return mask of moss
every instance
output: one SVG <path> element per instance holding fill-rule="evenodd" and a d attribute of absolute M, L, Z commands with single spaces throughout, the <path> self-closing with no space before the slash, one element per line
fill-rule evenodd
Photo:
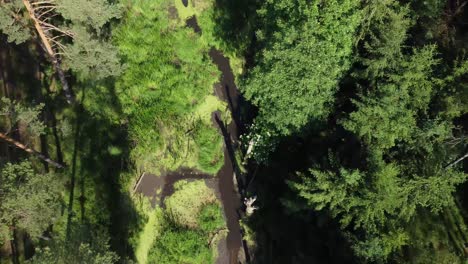
<path fill-rule="evenodd" d="M 193 182 L 182 181 L 175 185 L 176 190 L 174 194 L 167 198 L 165 202 L 167 211 L 172 221 L 178 225 L 193 228 L 198 227 L 198 222 L 197 218 L 204 205 L 216 202 L 216 197 L 213 190 L 207 186 L 203 180 L 191 181 Z"/>

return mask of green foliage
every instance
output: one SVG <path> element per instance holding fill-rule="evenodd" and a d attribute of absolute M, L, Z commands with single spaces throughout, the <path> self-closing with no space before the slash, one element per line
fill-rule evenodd
<path fill-rule="evenodd" d="M 178 182 L 175 187 L 175 193 L 165 200 L 166 208 L 172 222 L 176 223 L 181 226 L 185 226 L 193 228 L 198 226 L 197 217 L 204 205 L 213 203 L 217 200 L 213 190 L 207 186 L 203 180 L 198 180 L 196 181 L 188 182 L 184 181 Z"/>
<path fill-rule="evenodd" d="M 211 232 L 216 231 L 223 228 L 225 226 L 225 222 L 223 216 L 223 214 L 219 205 L 215 203 L 211 204 L 208 204 L 203 206 L 199 213 L 198 218 L 198 225 L 201 230 L 205 232 Z"/>
<path fill-rule="evenodd" d="M 52 27 L 58 28 L 57 32 L 50 30 L 47 32 L 56 43 L 50 43 L 56 48 L 55 52 L 65 56 L 61 56 L 65 67 L 71 69 L 83 78 L 88 78 L 101 79 L 106 77 L 119 75 L 121 71 L 121 66 L 117 54 L 117 50 L 108 40 L 109 33 L 104 28 L 111 20 L 120 16 L 120 11 L 116 4 L 111 4 L 106 0 L 81 0 L 77 1 L 67 0 L 59 0 L 46 4 L 54 8 L 43 15 L 40 19 L 51 23 Z M 15 0 L 0 4 L 0 31 L 8 35 L 9 42 L 22 43 L 31 37 L 31 33 L 29 27 L 30 21 L 28 21 L 29 15 L 20 0 Z M 59 14 L 61 19 L 47 19 L 47 16 L 54 17 Z M 61 37 L 65 31 L 71 39 Z M 47 8 L 47 5 L 41 8 Z"/>
<path fill-rule="evenodd" d="M 1 230 L 16 228 L 26 231 L 31 237 L 35 239 L 42 235 L 45 230 L 56 220 L 60 213 L 62 197 L 62 192 L 64 188 L 63 183 L 57 176 L 51 173 L 36 173 L 30 162 L 25 161 L 15 164 L 8 163 L 0 170 L 0 200 L 2 201 L 0 205 L 0 222 Z M 10 239 L 10 234 L 4 234 L 0 233 L 0 241 L 4 241 L 5 238 Z"/>
<path fill-rule="evenodd" d="M 175 193 L 166 199 L 166 216 L 158 231 L 158 235 L 152 247 L 148 256 L 148 263 L 201 263 L 199 264 L 213 263 L 214 259 L 212 247 L 217 247 L 217 243 L 213 243 L 214 237 L 220 230 L 225 229 L 225 223 L 221 208 L 217 201 L 213 190 L 205 185 L 204 181 L 200 180 L 191 182 L 182 181 L 176 183 L 175 189 Z"/>
<path fill-rule="evenodd" d="M 105 78 L 111 76 L 118 76 L 121 72 L 121 67 L 117 48 L 111 44 L 108 37 L 109 33 L 105 29 L 105 25 L 109 23 L 112 19 L 120 17 L 120 10 L 117 5 L 111 4 L 106 0 L 81 0 L 77 1 L 67 0 L 59 0 L 57 3 L 57 11 L 67 22 L 67 26 L 73 33 L 73 42 L 65 45 L 64 51 L 66 55 L 64 58 L 64 66 L 71 69 L 83 78 L 88 78 L 96 80 Z"/>
<path fill-rule="evenodd" d="M 311 177 L 301 175 L 302 182 L 290 184 L 307 203 L 317 210 L 326 210 L 339 220 L 343 228 L 350 226 L 355 230 L 363 230 L 366 234 L 364 239 L 356 240 L 354 246 L 356 254 L 370 261 L 383 260 L 387 259 L 390 255 L 404 246 L 410 244 L 410 237 L 405 228 L 409 221 L 415 217 L 418 210 L 427 209 L 433 212 L 440 212 L 443 208 L 447 208 L 451 203 L 455 187 L 467 179 L 467 174 L 453 171 L 439 171 L 443 176 L 438 174 L 423 177 L 415 176 L 409 179 L 397 166 L 389 164 L 368 175 L 358 171 L 351 171 L 341 168 L 338 173 L 330 171 L 323 172 L 315 169 L 310 171 Z"/>
<path fill-rule="evenodd" d="M 18 0 L 14 0 L 8 2 L 0 1 L 0 32 L 8 36 L 8 42 L 19 44 L 23 43 L 28 40 L 31 36 L 31 32 L 27 27 L 27 20 L 19 14 L 18 10 L 22 9 L 22 3 Z"/>
<path fill-rule="evenodd" d="M 434 58 L 434 47 L 426 47 L 419 51 L 415 51 L 415 54 L 406 59 L 399 62 L 400 67 L 394 74 L 387 70 L 386 81 L 377 83 L 375 88 L 361 96 L 361 100 L 355 102 L 358 110 L 350 114 L 350 118 L 343 123 L 344 127 L 360 136 L 367 144 L 374 146 L 378 149 L 388 149 L 395 145 L 396 140 L 406 140 L 410 137 L 416 126 L 416 122 L 418 113 L 426 111 L 432 94 L 433 83 L 430 78 L 432 72 L 432 68 L 437 62 Z"/>
<path fill-rule="evenodd" d="M 203 171 L 215 174 L 221 167 L 224 163 L 224 157 L 223 152 L 220 152 L 223 146 L 223 142 L 220 138 L 219 132 L 208 126 L 201 126 L 195 131 L 194 140 L 195 145 L 199 146 L 198 153 L 198 160 L 199 168 Z"/>
<path fill-rule="evenodd" d="M 82 77 L 96 80 L 103 79 L 110 76 L 119 76 L 122 70 L 116 47 L 108 41 L 92 33 L 82 25 L 74 25 L 72 29 L 74 33 L 73 44 L 66 47 L 65 50 L 67 55 L 64 61 L 64 66 L 69 68 L 78 73 Z"/>
<path fill-rule="evenodd" d="M 218 71 L 207 55 L 208 47 L 193 30 L 184 27 L 168 16 L 170 1 L 160 0 L 158 1 L 129 1 L 130 8 L 122 26 L 118 30 L 116 41 L 127 66 L 117 85 L 117 92 L 125 113 L 130 121 L 129 125 L 130 137 L 136 144 L 130 155 L 137 165 L 156 172 L 167 170 L 176 170 L 181 167 L 189 167 L 213 174 L 222 166 L 222 138 L 212 123 L 211 115 L 215 110 L 226 111 L 226 106 L 212 95 L 213 85 L 218 79 Z"/>
<path fill-rule="evenodd" d="M 120 17 L 120 12 L 119 7 L 115 4 L 109 4 L 109 1 L 105 0 L 58 0 L 57 3 L 58 7 L 57 8 L 58 12 L 62 14 L 66 18 L 74 22 L 74 23 L 78 22 L 82 24 L 88 25 L 93 28 L 97 32 L 102 31 L 103 26 L 108 23 L 111 19 Z"/>
<path fill-rule="evenodd" d="M 409 15 L 410 9 L 406 6 L 402 6 L 398 1 L 392 0 L 384 0 L 382 1 L 366 1 L 363 13 L 363 20 L 360 35 L 359 44 L 363 46 L 363 50 L 360 61 L 365 67 L 363 71 L 358 71 L 358 74 L 373 83 L 384 76 L 387 70 L 392 69 L 399 69 L 403 54 L 402 51 L 403 45 L 407 38 L 409 27 L 413 24 Z"/>
<path fill-rule="evenodd" d="M 28 107 L 17 101 L 13 101 L 5 97 L 0 97 L 0 116 L 3 116 L 4 119 L 2 123 L 7 130 L 6 132 L 9 133 L 15 126 L 20 125 L 26 127 L 29 133 L 36 136 L 40 135 L 45 134 L 45 129 L 46 127 L 39 117 L 45 104 L 40 104 L 33 107 Z"/>
<path fill-rule="evenodd" d="M 150 252 L 148 259 L 148 263 L 154 263 L 169 264 L 176 263 L 199 264 L 213 263 L 213 257 L 207 241 L 205 235 L 199 231 L 195 230 L 182 228 L 169 225 L 170 226 L 165 227 L 161 234 L 155 242 L 153 249 Z"/>
<path fill-rule="evenodd" d="M 259 31 L 258 36 L 265 47 L 258 58 L 257 65 L 249 74 L 243 89 L 245 96 L 254 104 L 259 107 L 259 114 L 255 122 L 259 123 L 261 136 L 267 136 L 268 132 L 273 134 L 286 135 L 296 132 L 313 120 L 323 120 L 330 112 L 339 80 L 346 70 L 350 68 L 355 32 L 360 22 L 359 1 L 351 0 L 335 0 L 331 1 L 266 1 L 258 12 L 264 21 L 265 29 Z"/>
<path fill-rule="evenodd" d="M 367 262 L 381 262 L 386 260 L 385 258 L 394 252 L 400 249 L 409 242 L 407 234 L 401 230 L 396 230 L 398 231 L 393 231 L 387 234 L 378 234 L 377 236 L 369 238 L 363 241 L 358 241 L 353 247 L 357 256 L 362 257 Z"/>
<path fill-rule="evenodd" d="M 118 262 L 119 258 L 116 253 L 111 251 L 108 242 L 108 237 L 103 232 L 96 234 L 90 234 L 83 228 L 77 228 L 79 229 L 74 229 L 70 238 L 66 240 L 59 237 L 54 237 L 47 247 L 39 248 L 33 258 L 27 261 L 26 263 L 35 264 L 51 264 L 74 263 L 99 264 L 113 264 Z"/>

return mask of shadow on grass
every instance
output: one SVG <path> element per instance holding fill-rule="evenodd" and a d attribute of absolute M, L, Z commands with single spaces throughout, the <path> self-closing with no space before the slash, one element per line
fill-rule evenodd
<path fill-rule="evenodd" d="M 84 226 L 93 232 L 98 233 L 103 231 L 110 235 L 111 249 L 120 255 L 122 260 L 134 258 L 133 250 L 128 242 L 133 233 L 137 231 L 139 217 L 128 194 L 122 187 L 119 177 L 126 170 L 129 150 L 126 128 L 115 117 L 122 113 L 111 81 L 97 84 L 72 82 L 75 93 L 84 95 L 79 105 L 72 107 L 66 103 L 60 89 L 46 60 L 41 54 L 41 48 L 34 43 L 27 43 L 20 45 L 7 44 L 5 36 L 0 35 L 0 95 L 32 105 L 45 103 L 42 119 L 47 126 L 48 134 L 41 138 L 41 145 L 33 147 L 61 163 L 63 160 L 69 167 L 61 172 L 67 177 L 69 198 L 62 212 L 67 219 L 65 230 L 53 229 L 57 232 L 64 231 L 69 240 L 75 239 L 73 230 Z M 22 257 L 29 258 L 34 252 L 34 247 L 29 245 L 31 240 L 23 241 L 19 238 L 14 240 L 14 252 L 9 253 L 14 262 Z M 22 151 L 0 143 L 0 162 L 13 161 L 30 157 Z M 67 136 L 61 129 L 61 122 L 67 119 L 72 127 L 72 131 Z M 97 85 L 106 88 L 97 96 L 98 91 L 93 91 Z M 89 242 L 93 237 L 79 236 L 85 242 Z M 103 110 L 109 110 L 116 114 L 111 117 Z M 18 139 L 25 143 L 29 143 L 27 138 Z M 80 86 L 87 88 L 80 90 Z"/>
<path fill-rule="evenodd" d="M 140 217 L 133 205 L 131 198 L 121 185 L 120 176 L 128 169 L 127 165 L 129 149 L 126 127 L 121 125 L 118 120 L 114 120 L 103 111 L 111 109 L 119 116 L 121 109 L 113 88 L 105 88 L 105 100 L 96 95 L 96 91 L 88 90 L 94 88 L 83 88 L 81 92 L 82 96 L 80 103 L 74 110 L 74 126 L 73 137 L 68 140 L 73 141 L 73 146 L 65 147 L 65 151 L 71 151 L 70 188 L 69 193 L 67 229 L 67 238 L 69 238 L 74 225 L 86 225 L 91 229 L 106 229 L 110 237 L 111 250 L 115 251 L 120 256 L 122 261 L 127 258 L 134 259 L 133 249 L 129 243 L 129 238 L 138 230 Z M 83 87 L 92 87 L 97 84 L 84 84 Z M 112 87 L 112 83 L 107 83 L 104 87 Z M 99 108 L 104 112 L 95 112 Z M 79 205 L 79 208 L 74 208 L 74 205 Z M 89 91 L 93 95 L 86 95 Z M 88 105 L 93 111 L 88 110 Z"/>

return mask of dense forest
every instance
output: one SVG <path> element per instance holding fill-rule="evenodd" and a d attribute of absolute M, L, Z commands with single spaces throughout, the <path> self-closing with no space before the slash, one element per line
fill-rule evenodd
<path fill-rule="evenodd" d="M 467 263 L 468 253 L 468 1 L 459 0 L 0 0 L 0 263 L 178 264 L 317 263 Z"/>

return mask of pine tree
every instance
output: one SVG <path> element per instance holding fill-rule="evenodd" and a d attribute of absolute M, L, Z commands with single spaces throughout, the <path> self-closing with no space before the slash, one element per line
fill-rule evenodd
<path fill-rule="evenodd" d="M 83 0 L 76 1 L 64 0 L 3 0 L 0 9 L 0 15 L 4 22 L 0 22 L 0 30 L 9 36 L 9 42 L 21 43 L 31 38 L 39 40 L 61 83 L 69 104 L 75 100 L 66 77 L 65 70 L 70 69 L 83 78 L 101 79 L 111 76 L 117 76 L 120 72 L 120 65 L 116 48 L 111 45 L 105 26 L 111 19 L 119 17 L 119 9 L 115 4 L 110 4 L 105 0 L 95 0 L 91 1 Z M 27 17 L 32 23 L 25 22 L 22 16 Z M 29 24 L 34 24 L 34 30 L 29 30 Z"/>
<path fill-rule="evenodd" d="M 51 173 L 36 173 L 30 162 L 25 161 L 15 164 L 8 163 L 0 170 L 0 198 L 1 202 L 0 207 L 0 232 L 1 242 L 5 239 L 12 239 L 12 231 L 15 229 L 20 229 L 27 232 L 31 237 L 35 239 L 41 236 L 45 230 L 49 227 L 60 214 L 60 208 L 64 186 L 58 176 Z"/>

